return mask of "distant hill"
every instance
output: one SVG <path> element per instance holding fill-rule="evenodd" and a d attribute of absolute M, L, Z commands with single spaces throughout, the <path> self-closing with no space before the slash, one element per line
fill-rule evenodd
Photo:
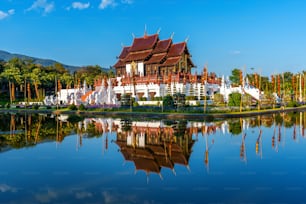
<path fill-rule="evenodd" d="M 54 60 L 48 59 L 44 59 L 33 57 L 28 56 L 19 54 L 14 54 L 4 51 L 0 50 L 0 62 L 1 60 L 6 61 L 8 61 L 13 58 L 27 59 L 32 60 L 36 64 L 40 64 L 44 66 L 50 66 L 56 63 L 60 63 Z M 69 70 L 71 73 L 81 68 L 82 67 L 66 65 L 61 63 L 65 68 Z"/>

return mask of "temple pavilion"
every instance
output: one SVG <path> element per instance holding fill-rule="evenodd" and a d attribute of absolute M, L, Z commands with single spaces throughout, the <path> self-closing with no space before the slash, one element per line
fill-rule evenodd
<path fill-rule="evenodd" d="M 187 46 L 187 41 L 176 43 L 173 42 L 172 38 L 160 40 L 159 34 L 147 35 L 146 33 L 141 37 L 134 37 L 132 45 L 123 47 L 121 52 L 115 65 L 117 82 L 114 90 L 118 99 L 123 94 L 127 94 L 131 95 L 137 99 L 143 98 L 152 99 L 155 97 L 161 97 L 167 95 L 172 95 L 176 93 L 181 93 L 187 95 L 193 95 L 199 98 L 205 94 L 204 80 L 208 81 L 208 75 L 204 76 L 193 74 L 190 72 L 195 66 L 192 61 L 190 53 Z"/>

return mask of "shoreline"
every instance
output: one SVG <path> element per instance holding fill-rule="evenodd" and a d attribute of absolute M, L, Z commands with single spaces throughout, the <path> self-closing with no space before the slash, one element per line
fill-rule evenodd
<path fill-rule="evenodd" d="M 163 118 L 170 119 L 197 119 L 195 120 L 204 119 L 211 119 L 209 120 L 217 119 L 238 118 L 272 114 L 279 113 L 285 113 L 290 112 L 301 111 L 306 110 L 306 106 L 299 106 L 301 107 L 283 108 L 271 109 L 263 110 L 239 112 L 223 113 L 173 113 L 151 112 L 131 112 L 111 111 L 107 111 L 103 112 L 99 111 L 78 111 L 64 110 L 58 109 L 60 110 L 48 109 L 41 110 L 25 109 L 0 109 L 0 113 L 17 113 L 50 114 L 57 114 L 55 115 L 62 114 L 72 115 L 74 114 L 82 116 L 95 116 L 118 117 L 122 117 L 145 118 L 152 118 L 159 119 Z"/>

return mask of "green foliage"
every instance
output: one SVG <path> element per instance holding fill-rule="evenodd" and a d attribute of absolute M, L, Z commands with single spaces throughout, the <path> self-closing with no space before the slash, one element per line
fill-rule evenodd
<path fill-rule="evenodd" d="M 229 132 L 234 135 L 239 135 L 242 131 L 242 129 L 240 121 L 239 120 L 237 121 L 233 121 L 229 122 Z"/>
<path fill-rule="evenodd" d="M 155 97 L 154 96 L 153 101 L 162 101 L 162 97 Z"/>
<path fill-rule="evenodd" d="M 138 107 L 139 106 L 138 102 L 133 102 L 133 107 Z"/>
<path fill-rule="evenodd" d="M 186 100 L 197 100 L 197 96 L 186 96 Z"/>
<path fill-rule="evenodd" d="M 238 85 L 239 83 L 239 78 L 240 80 L 239 75 L 241 70 L 237 68 L 236 68 L 232 70 L 232 74 L 233 75 L 229 76 L 229 78 L 233 85 Z"/>
<path fill-rule="evenodd" d="M 241 98 L 241 94 L 239 93 L 233 93 L 229 95 L 229 100 L 228 105 L 231 106 L 240 106 Z"/>
<path fill-rule="evenodd" d="M 164 97 L 163 98 L 163 106 L 169 108 L 175 107 L 174 106 L 174 101 L 172 96 L 168 95 Z"/>
<path fill-rule="evenodd" d="M 219 104 L 223 104 L 224 102 L 224 96 L 222 94 L 216 93 L 218 94 L 214 94 L 214 104 L 219 105 Z"/>
<path fill-rule="evenodd" d="M 67 120 L 72 123 L 80 122 L 80 121 L 84 120 L 84 117 L 82 117 L 78 115 L 69 115 L 69 116 Z"/>
<path fill-rule="evenodd" d="M 39 105 L 36 104 L 32 106 L 32 109 L 37 110 L 38 110 L 39 106 Z"/>
<path fill-rule="evenodd" d="M 287 107 L 298 107 L 301 105 L 296 101 L 290 101 L 287 105 Z"/>
<path fill-rule="evenodd" d="M 78 109 L 76 105 L 74 104 L 72 104 L 68 106 L 68 109 L 71 110 L 77 110 Z"/>
<path fill-rule="evenodd" d="M 80 104 L 78 108 L 78 110 L 82 111 L 86 110 L 86 108 L 84 104 Z"/>
<path fill-rule="evenodd" d="M 147 101 L 147 98 L 146 97 L 143 97 L 139 98 L 139 101 Z"/>

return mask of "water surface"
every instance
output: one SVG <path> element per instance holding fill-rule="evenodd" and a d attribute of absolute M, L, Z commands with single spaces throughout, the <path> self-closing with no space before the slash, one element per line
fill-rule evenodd
<path fill-rule="evenodd" d="M 96 118 L 61 117 L 42 115 L 1 115 L 0 144 L 0 203 L 153 203 L 306 203 L 305 191 L 306 175 L 306 142 L 305 137 L 306 113 L 291 113 L 284 115 L 273 115 L 251 118 L 209 122 L 203 121 L 173 121 L 167 120 L 155 121 L 144 118 L 141 122 L 128 119 Z"/>

